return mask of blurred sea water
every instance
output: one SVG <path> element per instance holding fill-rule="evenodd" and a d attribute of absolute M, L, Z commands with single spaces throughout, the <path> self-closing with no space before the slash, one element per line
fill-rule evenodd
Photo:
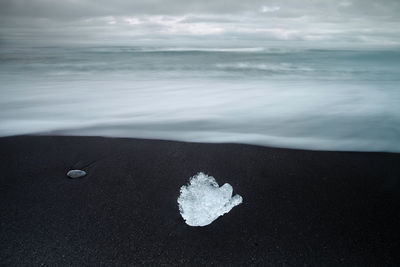
<path fill-rule="evenodd" d="M 28 134 L 86 135 L 149 138 L 202 142 L 229 142 L 261 145 L 322 150 L 369 151 L 400 152 L 400 51 L 350 50 L 315 50 L 253 47 L 227 48 L 159 47 L 113 47 L 57 47 L 9 48 L 0 50 L 0 136 Z"/>

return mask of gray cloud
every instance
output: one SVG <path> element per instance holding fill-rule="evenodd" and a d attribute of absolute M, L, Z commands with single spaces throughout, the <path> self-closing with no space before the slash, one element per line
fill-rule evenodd
<path fill-rule="evenodd" d="M 30 42 L 45 43 L 112 43 L 121 44 L 151 40 L 189 41 L 220 42 L 227 41 L 227 45 L 232 45 L 231 40 L 237 40 L 237 44 L 248 42 L 260 42 L 278 41 L 289 45 L 293 43 L 314 46 L 322 45 L 355 46 L 369 45 L 373 46 L 400 45 L 400 1 L 396 0 L 375 1 L 355 0 L 303 0 L 269 1 L 262 0 L 238 1 L 217 0 L 211 1 L 185 0 L 152 0 L 140 1 L 118 0 L 111 1 L 99 0 L 67 0 L 63 1 L 49 0 L 2 0 L 0 4 L 0 42 L 19 43 Z"/>
<path fill-rule="evenodd" d="M 62 1 L 52 0 L 2 0 L 0 4 L 1 15 L 44 17 L 68 17 L 122 15 L 152 15 L 156 14 L 173 15 L 180 15 L 190 13 L 223 14 L 230 14 L 259 11 L 263 10 L 288 12 L 292 14 L 301 12 L 305 14 L 321 13 L 322 14 L 333 14 L 339 12 L 344 14 L 348 13 L 353 14 L 377 16 L 398 16 L 400 8 L 400 3 L 396 0 L 371 1 L 365 0 L 287 0 L 283 1 L 257 0 L 242 1 L 238 0 L 231 1 L 221 0 L 206 1 L 192 0 L 151 0 L 141 1 L 119 0 L 66 0 Z"/>

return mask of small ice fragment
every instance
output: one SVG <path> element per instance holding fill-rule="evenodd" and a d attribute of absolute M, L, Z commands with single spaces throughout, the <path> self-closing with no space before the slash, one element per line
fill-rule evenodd
<path fill-rule="evenodd" d="M 231 185 L 226 183 L 220 187 L 219 186 L 214 177 L 205 174 L 201 172 L 190 178 L 189 184 L 181 187 L 178 202 L 180 213 L 187 224 L 191 226 L 205 226 L 211 223 L 220 216 L 230 211 L 233 207 L 242 203 L 242 197 L 239 195 L 232 196 L 233 189 Z"/>
<path fill-rule="evenodd" d="M 71 178 L 78 178 L 82 177 L 86 175 L 86 172 L 81 170 L 70 170 L 69 172 L 68 170 L 67 176 Z"/>

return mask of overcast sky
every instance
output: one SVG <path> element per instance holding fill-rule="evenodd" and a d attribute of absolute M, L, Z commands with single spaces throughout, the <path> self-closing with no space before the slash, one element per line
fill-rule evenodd
<path fill-rule="evenodd" d="M 113 44 L 120 45 L 133 44 L 164 45 L 219 46 L 276 46 L 287 45 L 311 47 L 400 47 L 400 0 L 283 0 L 279 1 L 259 0 L 132 0 L 0 0 L 0 44 L 18 44 L 47 45 L 72 43 L 104 45 Z"/>

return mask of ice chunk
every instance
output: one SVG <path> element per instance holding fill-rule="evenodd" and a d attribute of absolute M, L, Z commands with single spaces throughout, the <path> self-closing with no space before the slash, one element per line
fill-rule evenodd
<path fill-rule="evenodd" d="M 214 177 L 205 174 L 201 172 L 190 178 L 189 184 L 181 187 L 178 202 L 180 213 L 187 224 L 191 226 L 205 226 L 211 223 L 220 216 L 230 211 L 233 207 L 242 203 L 242 197 L 239 195 L 232 196 L 233 189 L 231 185 L 227 183 L 220 187 L 219 186 Z"/>

